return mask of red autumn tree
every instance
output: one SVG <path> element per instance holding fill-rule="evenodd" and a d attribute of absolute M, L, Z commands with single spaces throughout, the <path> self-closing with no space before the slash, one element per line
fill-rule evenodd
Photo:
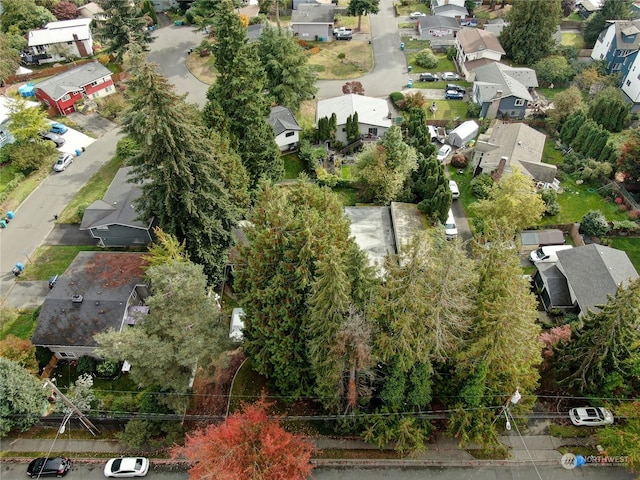
<path fill-rule="evenodd" d="M 351 81 L 353 82 L 348 82 L 347 81 L 345 85 L 343 85 L 342 90 L 344 94 L 353 94 L 364 95 L 364 88 L 361 82 L 355 81 Z"/>
<path fill-rule="evenodd" d="M 253 404 L 243 404 L 242 412 L 231 415 L 222 424 L 209 426 L 186 437 L 185 446 L 173 449 L 173 457 L 184 456 L 192 466 L 189 471 L 190 479 L 214 478 L 225 480 L 274 480 L 278 479 L 301 480 L 308 478 L 313 467 L 309 461 L 315 445 L 300 436 L 287 432 L 281 427 L 279 418 L 268 417 L 267 411 L 270 405 L 263 395 L 259 401 Z"/>
<path fill-rule="evenodd" d="M 68 20 L 78 18 L 77 7 L 74 3 L 65 0 L 61 0 L 53 9 L 53 13 L 55 17 L 59 20 Z"/>

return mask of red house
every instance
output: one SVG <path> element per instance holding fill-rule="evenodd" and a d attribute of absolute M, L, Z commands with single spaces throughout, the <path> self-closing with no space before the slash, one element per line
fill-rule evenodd
<path fill-rule="evenodd" d="M 109 70 L 98 61 L 87 63 L 46 80 L 36 85 L 35 94 L 38 99 L 47 106 L 56 110 L 60 114 L 65 115 L 76 111 L 76 103 L 82 99 L 94 99 L 106 96 L 115 92 L 115 87 Z"/>

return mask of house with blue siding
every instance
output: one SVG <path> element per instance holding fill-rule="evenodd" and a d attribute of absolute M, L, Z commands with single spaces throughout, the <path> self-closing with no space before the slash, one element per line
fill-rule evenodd
<path fill-rule="evenodd" d="M 637 53 L 640 48 L 640 20 L 608 20 L 608 25 L 600 34 L 594 46 L 591 56 L 594 60 L 604 61 L 607 73 L 622 73 L 623 77 L 629 73 L 630 62 L 625 62 Z"/>
<path fill-rule="evenodd" d="M 480 66 L 475 69 L 475 79 L 470 99 L 481 106 L 480 117 L 491 118 L 511 118 L 520 119 L 524 118 L 526 110 L 529 104 L 534 102 L 535 88 L 539 86 L 535 70 L 528 68 L 517 68 L 508 66 L 499 62 L 493 62 L 488 64 Z"/>

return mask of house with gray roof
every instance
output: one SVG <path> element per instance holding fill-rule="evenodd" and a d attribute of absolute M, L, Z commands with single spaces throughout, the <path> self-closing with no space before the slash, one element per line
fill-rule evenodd
<path fill-rule="evenodd" d="M 115 87 L 112 78 L 112 72 L 97 61 L 92 61 L 61 73 L 39 83 L 35 87 L 35 96 L 51 110 L 55 111 L 56 114 L 65 115 L 76 111 L 76 103 L 82 100 L 100 98 L 115 93 Z"/>
<path fill-rule="evenodd" d="M 291 23 L 291 27 L 294 36 L 304 40 L 312 41 L 319 40 L 329 42 L 333 40 L 333 28 L 335 16 L 335 5 L 331 4 L 300 4 L 297 9 L 292 11 Z"/>
<path fill-rule="evenodd" d="M 432 14 L 438 16 L 444 16 L 452 18 L 466 18 L 469 16 L 468 11 L 464 6 L 461 6 L 450 1 L 450 3 L 436 4 L 436 7 L 432 2 Z"/>
<path fill-rule="evenodd" d="M 486 173 L 491 175 L 498 179 L 503 176 L 512 174 L 514 167 L 537 183 L 553 184 L 557 173 L 557 167 L 554 165 L 542 163 L 542 159 L 546 136 L 540 132 L 523 123 L 506 123 L 498 121 L 492 128 L 478 138 L 473 151 L 474 176 Z"/>
<path fill-rule="evenodd" d="M 549 311 L 555 309 L 566 312 L 575 312 L 583 316 L 588 310 L 597 311 L 600 305 L 607 304 L 609 296 L 614 296 L 619 286 L 626 287 L 630 282 L 639 278 L 638 273 L 624 251 L 597 244 L 592 244 L 565 250 L 557 252 L 558 263 L 539 264 L 533 279 L 545 309 Z"/>
<path fill-rule="evenodd" d="M 593 14 L 601 9 L 601 0 L 578 0 L 576 3 L 576 8 L 579 14 L 585 19 L 589 18 Z"/>
<path fill-rule="evenodd" d="M 496 35 L 490 31 L 465 27 L 456 36 L 455 44 L 457 51 L 456 61 L 463 76 L 470 82 L 473 78 L 473 72 L 479 65 L 478 60 L 487 60 L 495 62 L 500 61 L 505 52 Z"/>
<path fill-rule="evenodd" d="M 119 169 L 102 200 L 96 200 L 86 208 L 80 226 L 80 230 L 88 230 L 93 238 L 98 239 L 98 246 L 105 247 L 121 247 L 144 246 L 152 241 L 152 228 L 155 224 L 153 219 L 141 219 L 135 206 L 142 193 L 139 185 L 128 182 L 128 177 L 131 167 L 124 167 Z"/>
<path fill-rule="evenodd" d="M 279 106 L 273 106 L 268 118 L 268 122 L 273 128 L 276 143 L 281 151 L 291 150 L 297 147 L 299 140 L 299 133 L 302 129 L 299 125 L 292 112 L 287 107 Z"/>
<path fill-rule="evenodd" d="M 455 45 L 455 41 L 456 35 L 462 28 L 457 20 L 451 17 L 430 15 L 432 16 L 420 17 L 417 21 L 417 28 L 421 40 L 429 40 L 432 50 L 445 50 L 449 47 Z"/>
<path fill-rule="evenodd" d="M 361 137 L 370 139 L 374 139 L 383 136 L 392 125 L 391 114 L 388 103 L 385 99 L 377 98 L 354 94 L 341 95 L 342 96 L 325 99 L 318 101 L 316 111 L 316 125 L 318 120 L 325 117 L 330 118 L 335 112 L 337 119 L 337 125 L 336 140 L 346 144 L 347 140 L 346 133 L 346 125 L 348 117 L 358 113 L 358 124 Z"/>
<path fill-rule="evenodd" d="M 475 68 L 475 78 L 472 91 L 471 99 L 481 106 L 480 117 L 489 118 L 515 118 L 520 119 L 524 118 L 527 106 L 533 99 L 534 88 L 538 86 L 537 76 L 533 69 L 511 67 L 499 62 L 492 62 Z"/>
<path fill-rule="evenodd" d="M 105 252 L 79 252 L 67 269 L 59 277 L 45 299 L 39 314 L 36 327 L 31 339 L 33 345 L 48 348 L 60 359 L 75 359 L 86 355 L 95 357 L 94 351 L 97 345 L 94 336 L 112 329 L 118 331 L 136 323 L 139 315 L 144 314 L 144 301 L 150 294 L 144 280 L 145 257 L 149 254 L 137 253 Z"/>

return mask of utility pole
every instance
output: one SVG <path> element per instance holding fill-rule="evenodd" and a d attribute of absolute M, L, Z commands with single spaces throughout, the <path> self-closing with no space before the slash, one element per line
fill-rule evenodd
<path fill-rule="evenodd" d="M 84 415 L 82 411 L 75 406 L 57 387 L 51 380 L 45 378 L 44 387 L 48 387 L 52 389 L 56 395 L 56 399 L 58 397 L 62 399 L 63 403 L 72 410 L 70 411 L 77 415 L 79 420 L 85 428 L 87 428 L 92 435 L 96 436 L 100 433 L 97 427 Z"/>

